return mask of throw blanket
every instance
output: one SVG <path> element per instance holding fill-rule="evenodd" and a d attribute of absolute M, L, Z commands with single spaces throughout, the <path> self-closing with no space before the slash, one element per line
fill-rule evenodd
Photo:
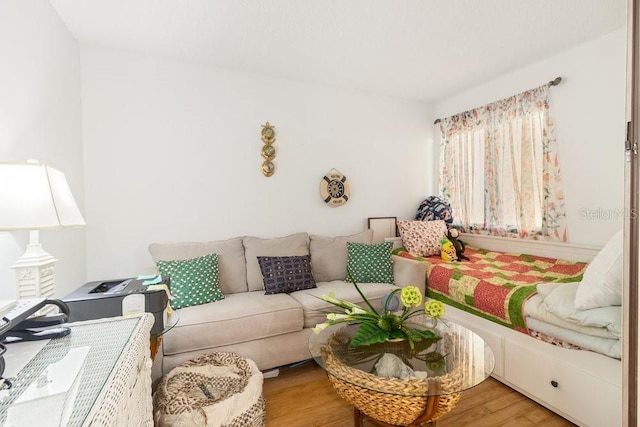
<path fill-rule="evenodd" d="M 536 284 L 543 282 L 575 282 L 580 281 L 587 264 L 583 263 L 529 255 L 494 252 L 466 246 L 465 254 L 470 260 L 452 263 L 443 261 L 439 256 L 423 257 L 412 255 L 403 248 L 396 249 L 393 254 L 406 258 L 423 262 L 427 265 L 427 296 L 441 301 L 452 306 L 527 334 L 528 332 L 523 314 L 523 306 L 525 301 L 536 292 Z"/>

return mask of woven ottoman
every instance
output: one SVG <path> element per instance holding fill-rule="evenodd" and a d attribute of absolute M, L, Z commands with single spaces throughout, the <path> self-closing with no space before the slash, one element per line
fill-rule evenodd
<path fill-rule="evenodd" d="M 154 395 L 154 420 L 156 426 L 260 427 L 265 425 L 265 401 L 262 393 L 263 375 L 252 360 L 244 358 L 234 353 L 226 352 L 216 352 L 193 359 L 175 368 L 162 378 Z"/>

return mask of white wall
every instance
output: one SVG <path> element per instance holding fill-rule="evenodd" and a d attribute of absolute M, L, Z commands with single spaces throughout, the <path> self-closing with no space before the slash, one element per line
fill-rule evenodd
<path fill-rule="evenodd" d="M 0 162 L 23 162 L 30 157 L 57 167 L 64 172 L 82 212 L 83 210 L 83 195 L 80 86 L 80 67 L 79 48 L 47 0 L 1 0 L 0 5 Z M 43 231 L 39 235 L 44 248 L 59 260 L 56 266 L 56 296 L 61 297 L 83 284 L 86 276 L 84 230 Z M 9 268 L 24 251 L 28 240 L 28 232 L 0 232 L 0 299 L 16 298 L 14 272 Z"/>
<path fill-rule="evenodd" d="M 495 79 L 485 84 L 439 102 L 435 106 L 435 117 L 445 117 L 495 101 L 537 86 L 559 76 L 563 79 L 560 85 L 551 89 L 551 97 L 565 190 L 569 238 L 572 243 L 602 245 L 622 226 L 624 199 L 624 165 L 626 61 L 626 29 L 621 29 L 600 38 Z"/>
<path fill-rule="evenodd" d="M 425 165 L 433 151 L 430 107 L 420 103 L 224 70 L 201 65 L 92 48 L 82 50 L 82 89 L 88 268 L 89 280 L 135 275 L 153 265 L 146 247 L 152 242 L 217 240 L 242 235 L 274 237 L 300 231 L 328 235 L 350 234 L 365 229 L 367 217 L 384 216 L 412 217 L 420 201 L 429 194 L 431 172 Z M 330 209 L 319 197 L 319 181 L 332 167 L 344 173 L 350 181 L 352 198 L 345 206 Z M 276 173 L 268 179 L 261 174 L 261 125 L 267 121 L 276 126 Z"/>
<path fill-rule="evenodd" d="M 30 156 L 63 169 L 87 221 L 85 254 L 84 229 L 41 232 L 43 246 L 60 260 L 57 265 L 57 294 L 61 297 L 87 280 L 134 275 L 151 266 L 146 247 L 150 242 L 219 239 L 245 234 L 271 237 L 302 230 L 328 235 L 352 233 L 365 227 L 367 216 L 412 217 L 420 200 L 437 191 L 437 146 L 433 140 L 432 120 L 503 98 L 561 75 L 565 81 L 552 91 L 566 187 L 570 237 L 573 243 L 602 244 L 621 222 L 614 210 L 622 208 L 622 142 L 624 138 L 624 30 L 617 32 L 509 74 L 438 103 L 433 108 L 415 102 L 211 68 L 201 65 L 88 48 L 82 53 L 46 0 L 5 0 L 0 3 L 0 161 L 22 161 Z M 14 296 L 12 264 L 27 243 L 27 232 L 0 233 L 0 299 Z M 336 210 L 326 207 L 317 194 L 320 179 L 330 168 L 337 168 L 350 178 L 353 200 Z M 266 179 L 260 172 L 260 125 L 268 120 L 277 127 L 276 175 Z M 585 219 L 584 208 L 594 211 L 602 219 Z M 82 64 L 82 92 L 78 89 Z"/>

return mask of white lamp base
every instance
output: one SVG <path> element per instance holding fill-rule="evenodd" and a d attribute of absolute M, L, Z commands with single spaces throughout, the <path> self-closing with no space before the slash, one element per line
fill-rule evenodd
<path fill-rule="evenodd" d="M 54 296 L 54 265 L 57 259 L 43 250 L 42 246 L 38 241 L 38 231 L 30 231 L 30 242 L 25 252 L 10 268 L 15 270 L 17 285 L 17 299 L 50 298 Z"/>

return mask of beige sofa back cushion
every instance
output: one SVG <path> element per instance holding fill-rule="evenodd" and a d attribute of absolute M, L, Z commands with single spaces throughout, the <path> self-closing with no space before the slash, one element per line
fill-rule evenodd
<path fill-rule="evenodd" d="M 311 235 L 309 244 L 313 274 L 316 282 L 326 282 L 336 280 L 345 280 L 347 269 L 347 242 L 364 243 L 371 243 L 373 236 L 373 230 L 370 229 L 356 234 L 348 236 L 328 237 Z"/>
<path fill-rule="evenodd" d="M 308 233 L 297 233 L 285 237 L 266 239 L 248 236 L 243 238 L 243 242 L 245 250 L 247 280 L 249 291 L 258 291 L 264 289 L 263 282 L 263 278 L 257 258 L 259 256 L 298 256 L 309 255 L 308 238 Z"/>
<path fill-rule="evenodd" d="M 153 243 L 149 245 L 149 251 L 154 261 L 165 260 L 179 260 L 195 258 L 201 256 L 214 253 L 218 254 L 218 261 L 220 288 L 224 294 L 229 294 L 243 292 L 247 292 L 247 278 L 242 239 L 241 237 L 231 239 L 222 241 L 198 242 L 172 243 Z"/>

